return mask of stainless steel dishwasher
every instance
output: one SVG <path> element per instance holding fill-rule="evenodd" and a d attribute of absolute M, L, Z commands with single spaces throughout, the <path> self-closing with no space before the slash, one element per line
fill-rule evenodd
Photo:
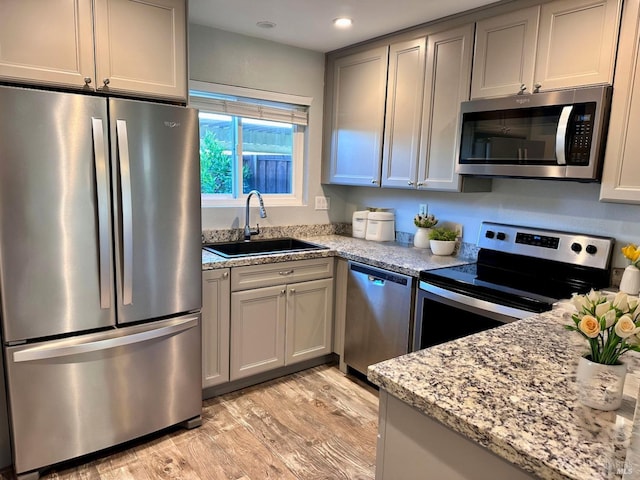
<path fill-rule="evenodd" d="M 344 355 L 344 361 L 350 367 L 361 373 L 366 374 L 368 365 L 402 355 L 410 351 L 411 339 L 411 321 L 414 302 L 414 278 L 351 261 L 348 268 Z"/>

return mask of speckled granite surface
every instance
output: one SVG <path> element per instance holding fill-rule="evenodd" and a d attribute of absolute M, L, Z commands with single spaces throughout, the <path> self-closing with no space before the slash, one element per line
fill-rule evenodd
<path fill-rule="evenodd" d="M 370 366 L 368 379 L 391 394 L 527 471 L 546 479 L 598 480 L 628 478 L 640 478 L 640 470 L 637 463 L 638 447 L 635 443 L 629 448 L 638 391 L 638 375 L 640 371 L 640 356 L 628 352 L 623 358 L 628 367 L 623 404 L 616 412 L 601 412 L 582 406 L 578 401 L 575 380 L 578 358 L 588 350 L 586 344 L 578 335 L 562 327 L 571 320 L 563 310 L 557 310 Z"/>
<path fill-rule="evenodd" d="M 473 262 L 473 258 L 464 257 L 459 253 L 454 256 L 438 256 L 432 255 L 430 249 L 421 249 L 393 242 L 377 242 L 338 235 L 311 236 L 297 237 L 328 248 L 324 250 L 307 251 L 292 253 L 261 255 L 228 259 L 216 255 L 203 250 L 202 261 L 204 270 L 248 265 L 252 265 L 331 256 L 337 256 L 400 273 L 416 277 L 419 275 L 420 270 L 431 269 L 468 263 Z"/>

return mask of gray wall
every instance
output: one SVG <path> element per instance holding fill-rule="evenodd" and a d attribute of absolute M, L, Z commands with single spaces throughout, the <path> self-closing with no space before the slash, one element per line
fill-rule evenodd
<path fill-rule="evenodd" d="M 534 180 L 494 179 L 492 192 L 465 194 L 438 192 L 420 192 L 391 189 L 320 185 L 323 86 L 324 78 L 324 55 L 319 53 L 191 24 L 190 29 L 190 70 L 192 79 L 313 97 L 310 113 L 307 187 L 311 206 L 268 208 L 269 217 L 263 220 L 265 225 L 319 224 L 331 221 L 350 221 L 352 212 L 367 206 L 396 208 L 396 230 L 410 232 L 415 230 L 412 221 L 420 203 L 428 203 L 430 211 L 443 220 L 464 224 L 464 241 L 476 243 L 480 221 L 486 220 L 574 231 L 616 237 L 620 247 L 628 242 L 640 243 L 640 206 L 598 202 L 600 184 Z M 244 224 L 242 208 L 203 208 L 203 228 L 225 228 Z M 330 215 L 313 209 L 313 198 L 324 193 L 332 198 Z M 627 262 L 617 250 L 614 259 L 614 266 L 626 266 Z"/>
<path fill-rule="evenodd" d="M 197 25 L 191 24 L 189 28 L 189 45 L 190 79 L 195 80 L 303 96 L 312 97 L 312 103 L 309 109 L 308 142 L 306 152 L 307 166 L 305 207 L 272 207 L 266 202 L 268 217 L 259 221 L 263 225 L 321 224 L 330 222 L 329 211 L 315 211 L 315 195 L 330 195 L 332 211 L 341 212 L 345 209 L 339 197 L 334 197 L 332 187 L 325 189 L 320 185 L 322 125 L 324 84 L 324 54 Z M 244 207 L 213 207 L 203 208 L 202 219 L 204 229 L 230 228 L 244 225 Z"/>
<path fill-rule="evenodd" d="M 615 237 L 619 248 L 629 242 L 640 243 L 640 206 L 598 202 L 600 184 L 585 184 L 573 182 L 509 179 L 494 179 L 491 192 L 469 194 L 437 192 L 421 192 L 387 189 L 344 187 L 345 219 L 349 218 L 352 212 L 367 206 L 396 208 L 396 230 L 410 232 L 415 230 L 412 221 L 420 203 L 428 203 L 430 212 L 435 214 L 439 219 L 463 224 L 463 238 L 465 242 L 476 243 L 481 221 L 486 220 Z M 614 254 L 614 266 L 624 267 L 628 263 L 617 248 Z"/>

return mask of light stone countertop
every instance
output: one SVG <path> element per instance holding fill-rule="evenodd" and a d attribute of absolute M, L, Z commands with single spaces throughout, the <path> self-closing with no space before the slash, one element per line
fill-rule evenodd
<path fill-rule="evenodd" d="M 369 367 L 368 379 L 394 396 L 523 469 L 545 479 L 603 480 L 604 479 L 640 479 L 640 418 L 634 419 L 640 371 L 640 355 L 630 351 L 622 357 L 628 367 L 622 406 L 615 412 L 597 411 L 581 405 L 577 400 L 576 371 L 579 357 L 588 351 L 587 343 L 576 333 L 563 329 L 571 320 L 568 311 L 559 309 L 373 365 Z"/>
<path fill-rule="evenodd" d="M 203 250 L 202 257 L 202 266 L 203 270 L 280 262 L 334 256 L 356 261 L 395 272 L 411 276 L 418 277 L 421 270 L 425 270 L 471 263 L 474 259 L 460 255 L 446 256 L 434 256 L 429 249 L 421 249 L 394 242 L 378 242 L 338 235 L 321 235 L 323 236 L 299 237 L 306 241 L 327 247 L 327 250 L 304 251 L 292 253 L 257 255 L 228 259 Z"/>

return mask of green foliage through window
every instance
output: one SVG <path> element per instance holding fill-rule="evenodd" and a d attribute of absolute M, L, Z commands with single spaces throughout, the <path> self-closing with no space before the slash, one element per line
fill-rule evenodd
<path fill-rule="evenodd" d="M 215 133 L 205 130 L 201 136 L 200 143 L 201 186 L 201 192 L 207 194 L 232 194 L 232 159 L 230 155 L 225 154 L 223 144 L 217 140 Z"/>

